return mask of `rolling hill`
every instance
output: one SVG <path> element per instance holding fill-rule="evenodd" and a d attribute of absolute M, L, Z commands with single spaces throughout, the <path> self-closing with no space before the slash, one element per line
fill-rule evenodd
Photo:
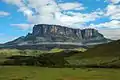
<path fill-rule="evenodd" d="M 95 57 L 94 56 L 96 57 L 99 56 L 99 57 L 102 56 L 106 57 L 104 56 L 117 56 L 115 57 L 120 56 L 120 40 L 116 40 L 118 41 L 114 41 L 109 43 L 97 45 L 93 48 L 87 50 L 84 54 L 87 56 Z"/>
<path fill-rule="evenodd" d="M 120 40 L 116 40 L 118 41 L 114 41 L 109 43 L 97 45 L 90 49 L 89 49 L 85 52 L 81 54 L 76 54 L 67 58 L 66 58 L 70 64 L 71 62 L 73 66 L 74 65 L 77 64 L 77 66 L 81 66 L 92 67 L 103 67 L 101 68 L 105 67 L 103 68 L 107 67 L 106 68 L 110 67 L 108 68 L 112 67 L 116 68 L 120 68 Z"/>

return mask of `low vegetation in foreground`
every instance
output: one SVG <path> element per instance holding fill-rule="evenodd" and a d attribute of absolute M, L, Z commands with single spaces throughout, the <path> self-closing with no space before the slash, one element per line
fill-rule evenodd
<path fill-rule="evenodd" d="M 99 68 L 101 69 L 97 68 L 78 68 L 74 69 L 70 68 L 50 68 L 37 67 L 33 66 L 35 67 L 28 66 L 30 67 L 26 66 L 0 66 L 0 73 L 3 73 L 1 74 L 0 75 L 0 80 L 120 80 L 120 69 L 105 69 Z"/>

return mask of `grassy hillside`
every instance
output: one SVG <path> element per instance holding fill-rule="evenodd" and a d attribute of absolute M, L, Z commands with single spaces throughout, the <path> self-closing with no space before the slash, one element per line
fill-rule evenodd
<path fill-rule="evenodd" d="M 98 45 L 93 48 L 90 49 L 85 52 L 85 55 L 89 57 L 93 57 L 97 56 L 101 57 L 99 56 L 105 56 L 103 57 L 108 56 L 117 56 L 115 57 L 120 56 L 120 40 L 117 41 L 115 41 L 105 44 Z"/>
<path fill-rule="evenodd" d="M 120 67 L 120 40 L 116 41 L 110 43 L 98 45 L 90 49 L 89 49 L 82 54 L 76 54 L 67 58 L 66 58 L 68 62 L 72 64 L 73 65 L 77 64 L 78 65 L 82 66 L 95 67 L 112 67 L 117 68 L 115 67 Z"/>

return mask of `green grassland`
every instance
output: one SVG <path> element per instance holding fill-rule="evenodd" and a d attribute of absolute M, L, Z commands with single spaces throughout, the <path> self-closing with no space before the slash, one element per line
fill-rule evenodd
<path fill-rule="evenodd" d="M 36 67 L 18 66 L 1 66 L 0 69 L 0 80 L 120 80 L 120 69 L 105 69 L 99 68 L 101 69 L 97 68 L 96 70 L 96 68 L 92 69 L 94 68 L 76 68 L 75 70 L 71 68 L 50 68 Z"/>
<path fill-rule="evenodd" d="M 107 44 L 99 45 L 93 48 L 87 50 L 83 48 L 74 49 L 73 48 L 73 52 L 65 52 L 65 50 L 63 49 L 56 48 L 52 49 L 49 51 L 33 50 L 25 50 L 9 49 L 1 49 L 0 52 L 0 62 L 2 65 L 5 61 L 5 64 L 14 64 L 15 61 L 15 65 L 16 63 L 20 63 L 20 65 L 23 64 L 27 64 L 32 65 L 32 64 L 40 66 L 42 65 L 43 66 L 47 65 L 52 66 L 57 64 L 58 67 L 58 65 L 61 67 L 92 67 L 96 67 L 94 68 L 100 67 L 105 68 L 103 67 L 108 68 L 112 67 L 115 68 L 120 68 L 120 55 L 119 51 L 120 51 L 118 42 L 114 42 L 116 43 L 111 43 Z M 19 59 L 15 59 L 13 62 L 13 59 L 8 59 L 8 57 L 15 56 L 17 55 L 18 56 L 30 56 L 29 58 L 22 58 L 22 57 L 18 60 Z M 36 56 L 37 58 L 30 57 L 32 56 Z M 77 53 L 75 52 L 74 51 L 77 51 Z M 42 59 L 42 63 L 41 61 Z M 61 64 L 59 64 L 60 62 Z M 63 65 L 61 66 L 59 65 Z M 42 56 L 39 56 L 40 55 Z M 32 62 L 34 63 L 31 63 Z"/>
<path fill-rule="evenodd" d="M 0 66 L 0 80 L 120 80 L 120 41 L 116 41 L 110 43 L 98 45 L 94 47 L 87 50 L 82 48 L 75 49 L 72 51 L 67 51 L 63 49 L 60 49 L 56 48 L 49 51 L 31 50 L 26 50 L 8 49 L 4 49 L 0 50 L 0 63 L 8 61 L 6 62 L 8 63 L 3 66 Z M 11 63 L 15 65 L 13 67 L 11 64 Z M 9 64 L 10 62 L 10 65 L 6 65 Z M 58 66 L 57 67 L 57 68 L 54 67 Z M 12 55 L 12 59 L 11 57 Z M 17 67 L 16 65 L 17 63 Z"/>

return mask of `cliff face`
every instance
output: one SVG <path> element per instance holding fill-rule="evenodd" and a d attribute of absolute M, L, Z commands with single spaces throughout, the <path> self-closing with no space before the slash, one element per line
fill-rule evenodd
<path fill-rule="evenodd" d="M 97 30 L 93 29 L 82 29 L 84 30 L 79 29 L 75 29 L 62 26 L 56 25 L 52 25 L 38 24 L 40 25 L 36 25 L 33 27 L 33 31 L 31 35 L 34 36 L 36 36 L 38 38 L 43 38 L 43 41 L 48 41 L 57 42 L 61 41 L 59 42 L 66 42 L 64 41 L 69 42 L 79 42 L 88 41 L 94 39 L 105 39 L 103 35 L 98 32 Z"/>
<path fill-rule="evenodd" d="M 98 42 L 106 42 L 107 40 L 105 37 L 96 30 L 94 29 L 75 29 L 62 26 L 58 25 L 54 25 L 42 24 L 38 24 L 39 25 L 35 25 L 33 28 L 33 32 L 32 33 L 28 33 L 28 35 L 24 37 L 21 38 L 21 37 L 11 42 L 8 43 L 10 44 L 14 44 L 12 43 L 17 44 L 35 44 L 43 42 L 74 42 L 83 43 Z"/>

